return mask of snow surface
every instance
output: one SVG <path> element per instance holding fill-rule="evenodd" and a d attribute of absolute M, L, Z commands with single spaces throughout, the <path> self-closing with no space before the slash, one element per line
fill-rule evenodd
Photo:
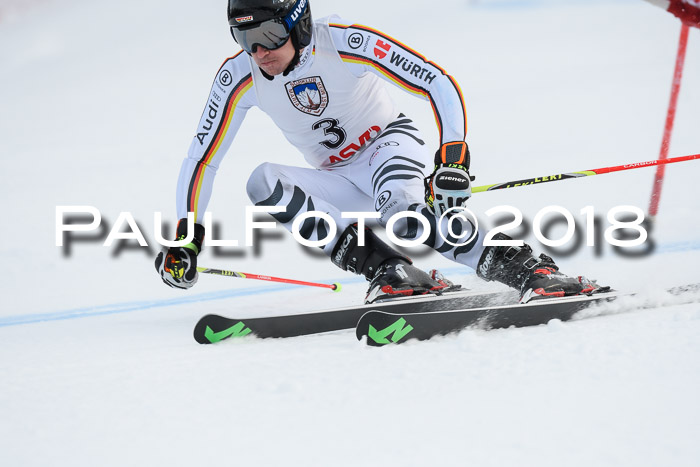
<path fill-rule="evenodd" d="M 342 293 L 217 277 L 203 277 L 191 292 L 166 289 L 154 272 L 153 216 L 159 210 L 172 224 L 176 176 L 219 65 L 238 50 L 227 30 L 224 2 L 43 0 L 0 3 L 0 130 L 3 278 L 0 293 L 0 465 L 169 465 L 370 465 L 695 466 L 700 464 L 700 305 L 673 305 L 523 329 L 466 332 L 426 342 L 374 349 L 357 342 L 352 331 L 284 340 L 233 339 L 213 346 L 198 346 L 190 336 L 197 318 L 209 312 L 241 317 L 335 307 L 361 302 L 365 285 L 280 233 L 265 240 L 259 250 L 229 248 L 225 257 L 203 252 L 201 265 L 344 284 Z M 419 50 L 457 78 L 467 101 L 474 174 L 480 184 L 656 159 L 666 114 L 680 26 L 672 15 L 638 0 L 503 0 L 419 2 L 388 2 L 315 0 L 312 7 L 316 18 L 333 13 L 378 28 Z M 585 274 L 622 290 L 645 290 L 700 281 L 698 161 L 669 166 L 653 239 L 657 246 L 654 254 L 633 258 L 617 255 L 609 246 L 573 248 L 573 254 L 554 253 L 565 272 Z M 542 207 L 557 203 L 575 214 L 590 204 L 600 216 L 618 204 L 647 208 L 654 168 L 473 196 L 469 207 L 477 213 L 502 204 L 516 206 L 530 221 Z M 210 207 L 225 239 L 244 241 L 245 176 L 262 160 L 303 164 L 265 115 L 253 110 L 221 170 Z M 99 209 L 110 230 L 122 211 L 132 212 L 151 247 L 106 248 L 97 240 L 72 244 L 71 252 L 55 246 L 55 210 L 58 205 L 90 205 Z M 700 153 L 700 33 L 691 30 L 670 156 Z M 418 266 L 445 268 L 453 278 L 476 290 L 496 286 L 478 281 L 470 271 L 423 251 L 414 253 Z M 438 144 L 429 104 L 396 92 L 403 110 L 422 125 L 431 145 Z M 530 228 L 521 237 L 537 246 Z"/>

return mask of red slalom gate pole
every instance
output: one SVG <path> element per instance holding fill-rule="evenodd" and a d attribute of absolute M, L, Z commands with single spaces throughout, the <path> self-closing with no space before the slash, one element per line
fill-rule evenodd
<path fill-rule="evenodd" d="M 675 117 L 678 98 L 682 77 L 687 46 L 689 27 L 684 21 L 682 24 L 672 85 L 671 95 L 669 103 L 660 153 L 659 160 L 667 159 Z M 650 217 L 654 218 L 658 211 L 659 204 L 665 171 L 665 165 L 661 164 L 657 168 L 654 179 L 649 208 L 649 213 Z"/>
<path fill-rule="evenodd" d="M 290 284 L 326 288 L 330 289 L 336 292 L 341 291 L 341 284 L 337 283 L 329 284 L 317 283 L 291 279 L 282 278 L 270 276 L 253 274 L 234 271 L 216 269 L 201 267 L 197 267 L 197 272 L 218 275 L 229 277 L 235 277 L 247 279 L 263 280 L 265 281 L 285 283 Z"/>

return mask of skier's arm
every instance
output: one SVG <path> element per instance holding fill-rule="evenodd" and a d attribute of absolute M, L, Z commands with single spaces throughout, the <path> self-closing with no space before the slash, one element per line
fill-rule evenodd
<path fill-rule="evenodd" d="M 330 28 L 334 43 L 342 60 L 356 77 L 371 72 L 410 93 L 427 100 L 431 103 L 440 135 L 441 144 L 457 141 L 464 141 L 467 129 L 466 115 L 463 97 L 456 81 L 441 68 L 407 46 L 384 34 L 369 27 L 347 23 L 335 18 L 339 22 L 331 21 Z"/>
<path fill-rule="evenodd" d="M 249 59 L 243 52 L 225 61 L 218 72 L 211 89 L 208 100 L 186 157 L 182 164 L 177 187 L 177 207 L 178 219 L 186 218 L 188 212 L 195 212 L 196 223 L 201 223 L 211 195 L 214 179 L 220 163 L 231 144 L 249 108 L 257 104 L 255 92 L 252 92 L 253 84 Z"/>
<path fill-rule="evenodd" d="M 436 151 L 434 172 L 425 179 L 425 197 L 428 207 L 439 216 L 443 214 L 450 208 L 461 206 L 471 197 L 471 177 L 469 173 L 470 156 L 468 147 L 465 142 L 467 123 L 464 102 L 460 89 L 455 80 L 441 68 L 413 50 L 380 32 L 365 26 L 330 22 L 331 33 L 336 47 L 341 58 L 356 77 L 371 72 L 407 91 L 430 101 L 439 131 L 441 147 Z"/>

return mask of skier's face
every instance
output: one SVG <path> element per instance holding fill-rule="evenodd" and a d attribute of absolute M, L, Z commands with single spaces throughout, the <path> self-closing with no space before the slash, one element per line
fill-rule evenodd
<path fill-rule="evenodd" d="M 255 52 L 251 55 L 258 66 L 269 75 L 275 76 L 284 72 L 294 58 L 295 53 L 292 41 L 288 39 L 285 44 L 277 49 L 271 50 L 265 48 L 261 46 L 257 46 Z"/>

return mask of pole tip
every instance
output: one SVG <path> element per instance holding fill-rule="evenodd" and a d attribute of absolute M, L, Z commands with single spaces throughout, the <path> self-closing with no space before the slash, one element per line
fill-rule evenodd
<path fill-rule="evenodd" d="M 332 290 L 335 292 L 339 292 L 343 289 L 342 288 L 341 284 L 336 282 L 332 284 L 333 286 Z"/>

